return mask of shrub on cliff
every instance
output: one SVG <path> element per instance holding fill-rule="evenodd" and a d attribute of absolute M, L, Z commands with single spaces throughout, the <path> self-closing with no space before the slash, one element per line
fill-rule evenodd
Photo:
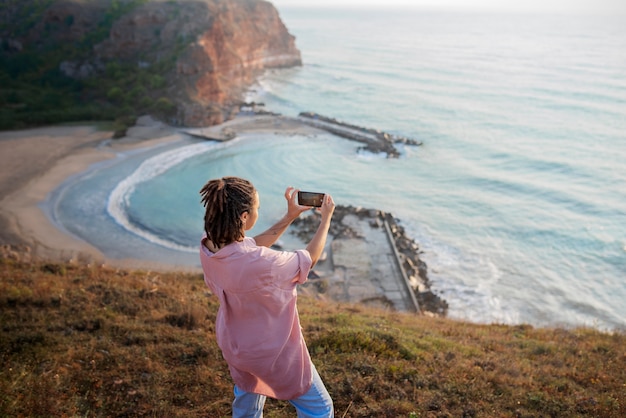
<path fill-rule="evenodd" d="M 176 110 L 176 106 L 172 102 L 172 101 L 165 97 L 161 97 L 156 101 L 152 107 L 153 111 L 162 118 L 166 118 L 174 114 Z"/>

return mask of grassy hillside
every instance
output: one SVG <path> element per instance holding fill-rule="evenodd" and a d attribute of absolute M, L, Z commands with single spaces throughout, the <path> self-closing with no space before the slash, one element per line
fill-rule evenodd
<path fill-rule="evenodd" d="M 208 292 L 199 274 L 120 271 L 98 266 L 39 263 L 28 264 L 0 259 L 0 416 L 101 416 L 212 417 L 229 416 L 233 385 L 214 338 L 214 322 L 218 300 Z M 529 326 L 482 325 L 363 308 L 359 306 L 323 302 L 302 296 L 299 300 L 302 326 L 314 361 L 334 400 L 337 417 L 482 417 L 486 416 L 519 417 L 557 416 L 626 417 L 626 336 L 589 330 L 536 329 Z M 295 416 L 287 402 L 268 400 L 265 417 Z"/>

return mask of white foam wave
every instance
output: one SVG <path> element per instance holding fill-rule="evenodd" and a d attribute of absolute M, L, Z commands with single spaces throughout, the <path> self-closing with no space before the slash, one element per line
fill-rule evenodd
<path fill-rule="evenodd" d="M 501 276 L 501 271 L 492 261 L 480 254 L 474 253 L 468 253 L 452 246 L 439 241 L 422 226 L 407 225 L 407 231 L 418 242 L 423 253 L 421 257 L 427 264 L 429 277 L 432 283 L 432 290 L 448 302 L 449 306 L 448 317 L 482 323 L 497 323 L 516 324 L 521 322 L 520 312 L 508 303 L 503 303 L 502 296 L 494 293 L 493 287 Z M 463 276 L 469 271 L 479 278 L 471 284 L 466 283 L 467 277 Z"/>
<path fill-rule="evenodd" d="M 358 149 L 356 155 L 357 155 L 357 159 L 368 161 L 383 160 L 387 158 L 387 153 L 376 153 L 363 149 Z"/>
<path fill-rule="evenodd" d="M 266 74 L 257 79 L 248 89 L 244 94 L 244 100 L 247 102 L 263 101 L 264 97 L 273 92 L 274 84 L 268 79 L 268 75 Z"/>
<path fill-rule="evenodd" d="M 109 195 L 107 207 L 107 211 L 114 220 L 127 231 L 152 243 L 174 250 L 186 252 L 193 252 L 198 250 L 194 247 L 184 246 L 158 236 L 132 223 L 128 216 L 127 208 L 130 204 L 130 199 L 137 186 L 143 183 L 163 174 L 177 165 L 190 158 L 209 151 L 228 147 L 229 143 L 204 142 L 173 149 L 159 154 L 147 159 L 130 175 L 118 183 Z"/>

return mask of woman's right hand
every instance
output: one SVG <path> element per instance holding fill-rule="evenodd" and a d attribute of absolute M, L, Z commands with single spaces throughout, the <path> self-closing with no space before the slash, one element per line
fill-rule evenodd
<path fill-rule="evenodd" d="M 326 241 L 331 222 L 332 215 L 335 208 L 335 204 L 332 197 L 328 193 L 324 197 L 321 207 L 316 209 L 320 211 L 321 215 L 321 220 L 316 232 L 309 243 L 306 248 L 310 253 L 313 265 L 315 265 L 319 259 L 323 251 Z"/>
<path fill-rule="evenodd" d="M 320 213 L 321 211 L 322 218 L 324 218 L 328 217 L 328 218 L 332 217 L 333 213 L 334 213 L 335 205 L 334 201 L 331 195 L 327 194 L 325 194 L 322 204 L 322 205 L 319 209 Z"/>

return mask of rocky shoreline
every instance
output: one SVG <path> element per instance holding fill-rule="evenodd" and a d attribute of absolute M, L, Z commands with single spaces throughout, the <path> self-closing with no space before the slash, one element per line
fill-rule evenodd
<path fill-rule="evenodd" d="M 329 232 L 326 259 L 322 260 L 312 273 L 310 282 L 314 292 L 321 295 L 331 294 L 329 298 L 369 304 L 375 301 L 377 305 L 397 310 L 407 310 L 434 316 L 447 316 L 448 303 L 432 291 L 426 264 L 420 257 L 420 247 L 414 240 L 407 236 L 406 231 L 392 214 L 378 210 L 338 205 L 335 211 Z M 393 294 L 398 293 L 398 288 L 390 289 L 389 281 L 375 289 L 369 289 L 364 293 L 354 292 L 348 297 L 345 293 L 333 291 L 332 287 L 345 285 L 343 278 L 337 279 L 337 259 L 341 257 L 344 261 L 342 269 L 353 269 L 361 275 L 374 274 L 373 281 L 380 281 L 383 269 L 381 265 L 386 263 L 395 264 L 399 267 L 401 277 L 396 273 L 394 279 L 406 285 L 400 289 L 406 294 L 394 301 Z M 291 232 L 307 243 L 311 238 L 319 224 L 319 214 L 313 211 L 309 216 L 302 216 L 294 221 Z M 345 266 L 345 258 L 338 253 L 347 247 L 358 248 L 360 242 L 368 241 L 369 248 L 376 252 L 393 254 L 393 257 L 376 258 L 376 254 L 362 254 L 362 259 L 350 252 L 349 265 Z M 404 298 L 413 300 L 414 304 L 408 303 L 404 309 L 400 301 Z M 363 265 L 374 262 L 375 265 L 363 272 Z M 380 238 L 385 235 L 389 238 L 388 242 Z M 375 237 L 378 242 L 371 242 L 371 237 Z M 372 232 L 379 232 L 379 235 L 371 235 Z M 332 294 L 340 296 L 336 299 Z M 348 219 L 355 218 L 357 222 Z"/>

